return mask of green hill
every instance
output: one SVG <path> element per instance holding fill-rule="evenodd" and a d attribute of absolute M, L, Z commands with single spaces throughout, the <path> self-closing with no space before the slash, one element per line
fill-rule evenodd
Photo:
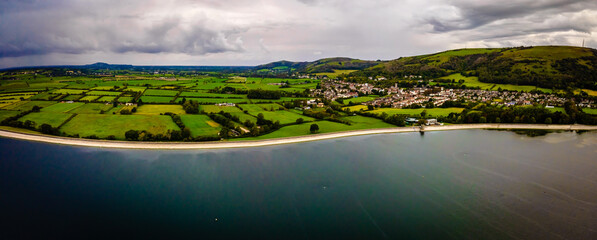
<path fill-rule="evenodd" d="M 480 82 L 491 83 L 538 86 L 545 88 L 556 88 L 560 89 L 573 88 L 597 89 L 597 50 L 588 48 L 557 46 L 539 46 L 535 47 L 473 49 L 461 49 L 442 52 L 434 54 L 400 58 L 371 67 L 362 71 L 351 73 L 353 77 L 377 76 L 382 75 L 387 77 L 400 79 L 411 76 L 420 76 L 426 79 L 443 77 L 456 73 L 460 73 L 465 76 L 477 76 Z"/>
<path fill-rule="evenodd" d="M 301 62 L 279 61 L 257 66 L 254 70 L 258 72 L 270 71 L 274 72 L 289 71 L 294 71 L 304 73 L 332 73 L 336 70 L 361 70 L 384 63 L 380 61 L 371 61 L 348 58 L 339 57 L 335 58 L 328 58 L 310 62 Z"/>

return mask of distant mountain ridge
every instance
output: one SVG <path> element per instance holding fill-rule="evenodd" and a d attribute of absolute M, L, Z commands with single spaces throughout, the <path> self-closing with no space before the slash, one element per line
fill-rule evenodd
<path fill-rule="evenodd" d="M 310 73 L 316 73 L 333 72 L 333 70 L 361 70 L 383 63 L 380 61 L 372 61 L 356 59 L 344 57 L 336 57 L 334 58 L 327 58 L 318 60 L 311 62 L 303 62 L 279 61 L 257 66 L 256 66 L 254 70 L 269 70 L 274 71 L 278 70 L 285 71 L 290 70 L 299 72 Z"/>

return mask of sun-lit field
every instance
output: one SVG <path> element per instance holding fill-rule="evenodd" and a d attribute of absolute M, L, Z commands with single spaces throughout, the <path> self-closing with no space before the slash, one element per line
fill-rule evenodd
<path fill-rule="evenodd" d="M 124 133 L 129 130 L 145 130 L 154 134 L 166 134 L 168 130 L 180 130 L 178 126 L 173 122 L 170 116 L 140 115 L 123 115 L 101 114 L 79 114 L 72 119 L 59 129 L 69 135 L 73 135 L 77 134 L 82 137 L 94 135 L 101 138 L 106 138 L 111 135 L 115 136 L 118 139 L 124 140 L 125 138 Z"/>

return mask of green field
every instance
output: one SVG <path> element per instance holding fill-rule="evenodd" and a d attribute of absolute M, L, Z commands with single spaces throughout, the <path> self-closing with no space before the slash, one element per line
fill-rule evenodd
<path fill-rule="evenodd" d="M 247 99 L 241 99 L 233 98 L 235 99 L 227 98 L 229 99 L 219 98 L 188 98 L 187 96 L 186 100 L 192 100 L 198 102 L 202 104 L 207 104 L 226 103 L 246 103 L 250 101 Z M 182 100 L 183 99 L 179 97 L 178 99 L 177 97 L 177 101 L 179 104 Z"/>
<path fill-rule="evenodd" d="M 79 94 L 79 95 L 84 93 L 88 91 L 85 90 L 69 89 L 58 89 L 53 91 L 50 93 L 57 94 Z"/>
<path fill-rule="evenodd" d="M 282 106 L 278 104 L 272 103 L 266 103 L 264 104 L 239 104 L 239 107 L 251 113 L 253 113 L 257 114 L 257 112 L 270 111 L 275 111 L 280 110 L 284 110 L 286 109 Z"/>
<path fill-rule="evenodd" d="M 364 102 L 371 101 L 379 97 L 377 96 L 365 96 L 361 97 L 353 98 L 343 100 L 343 104 L 346 105 L 347 105 L 351 102 L 354 104 L 358 104 Z"/>
<path fill-rule="evenodd" d="M 431 108 L 427 109 L 423 108 L 417 109 L 406 109 L 386 108 L 380 108 L 368 112 L 372 113 L 381 114 L 384 112 L 388 114 L 388 115 L 401 114 L 405 114 L 413 116 L 420 116 L 420 113 L 424 111 L 425 109 L 427 112 L 427 117 L 447 116 L 452 112 L 456 113 L 460 113 L 465 108 Z"/>
<path fill-rule="evenodd" d="M 106 138 L 111 135 L 113 135 L 118 139 L 123 140 L 125 139 L 124 135 L 127 130 L 145 130 L 153 134 L 167 134 L 167 130 L 180 130 L 176 124 L 172 120 L 170 116 L 131 115 L 92 114 L 79 114 L 59 129 L 69 135 L 79 134 L 79 136 L 84 137 L 92 135 L 102 138 Z"/>
<path fill-rule="evenodd" d="M 353 106 L 345 107 L 342 109 L 350 109 L 350 111 L 358 111 L 363 110 L 365 111 L 369 108 L 365 105 L 357 105 Z"/>
<path fill-rule="evenodd" d="M 121 94 L 122 94 L 122 92 L 106 91 L 90 91 L 85 94 L 90 95 L 108 96 L 117 96 Z"/>
<path fill-rule="evenodd" d="M 249 121 L 256 124 L 257 118 L 247 114 L 240 112 L 233 112 L 230 114 L 239 118 L 239 122 L 242 123 L 243 123 L 248 120 Z"/>
<path fill-rule="evenodd" d="M 86 96 L 81 98 L 80 97 L 79 101 L 94 101 L 102 96 Z"/>
<path fill-rule="evenodd" d="M 115 100 L 116 98 L 116 96 L 103 96 L 101 97 L 95 101 L 104 102 L 111 102 Z"/>
<path fill-rule="evenodd" d="M 589 114 L 597 115 L 597 109 L 585 108 L 583 108 L 582 111 Z"/>
<path fill-rule="evenodd" d="M 67 101 L 74 101 L 78 100 L 84 96 L 82 95 L 69 95 L 65 97 L 60 100 Z"/>
<path fill-rule="evenodd" d="M 141 96 L 140 100 L 144 103 L 170 103 L 170 101 L 174 100 L 174 97 L 153 96 Z"/>
<path fill-rule="evenodd" d="M 138 92 L 142 92 L 146 90 L 146 87 L 129 86 L 127 88 L 122 91 Z"/>
<path fill-rule="evenodd" d="M 133 97 L 119 97 L 117 101 L 121 103 L 126 103 L 130 102 L 135 98 Z"/>
<path fill-rule="evenodd" d="M 26 115 L 20 118 L 19 121 L 25 122 L 25 121 L 29 120 L 35 122 L 37 127 L 41 126 L 43 124 L 48 124 L 52 126 L 53 127 L 58 127 L 74 114 L 68 113 L 45 112 L 34 112 Z"/>
<path fill-rule="evenodd" d="M 256 137 L 246 138 L 246 140 L 255 140 L 277 138 L 310 135 L 310 126 L 314 123 L 318 125 L 320 129 L 318 133 L 326 133 L 344 131 L 380 128 L 391 128 L 396 126 L 386 123 L 378 119 L 359 116 L 344 117 L 343 119 L 350 121 L 353 125 L 347 125 L 345 124 L 327 121 L 320 121 L 305 123 L 303 124 L 286 126 L 274 132 L 264 135 Z"/>
<path fill-rule="evenodd" d="M 324 75 L 328 77 L 329 78 L 338 78 L 336 77 L 342 74 L 349 74 L 349 73 L 357 71 L 358 70 L 341 70 L 335 69 L 333 71 L 335 72 L 331 73 L 317 73 L 316 75 L 320 76 L 324 76 Z"/>
<path fill-rule="evenodd" d="M 227 106 L 206 105 L 200 105 L 199 107 L 199 111 L 204 111 L 207 113 L 217 113 L 221 111 L 227 112 L 230 113 L 238 112 L 242 112 L 239 108 L 235 107 Z"/>
<path fill-rule="evenodd" d="M 113 106 L 111 104 L 95 103 L 88 103 L 69 111 L 69 113 L 86 114 L 98 114 L 103 111 L 105 112 L 110 110 Z"/>
<path fill-rule="evenodd" d="M 146 105 L 139 106 L 135 114 L 148 115 L 158 115 L 163 114 L 167 112 L 169 112 L 180 115 L 185 113 L 181 105 L 156 105 L 144 104 Z"/>
<path fill-rule="evenodd" d="M 189 128 L 191 132 L 192 137 L 205 136 L 210 136 L 217 135 L 221 129 L 220 125 L 212 120 L 206 115 L 181 115 L 181 119 L 185 126 Z"/>
<path fill-rule="evenodd" d="M 298 118 L 303 118 L 304 121 L 312 121 L 316 119 L 310 117 L 298 114 L 293 112 L 287 111 L 261 111 L 263 112 L 255 113 L 256 114 L 250 113 L 256 116 L 259 114 L 263 114 L 265 119 L 269 120 L 273 122 L 278 121 L 282 124 L 286 124 L 295 123 Z"/>
<path fill-rule="evenodd" d="M 79 102 L 75 102 L 73 103 L 58 103 L 45 107 L 40 110 L 43 112 L 63 113 L 64 113 L 68 112 L 72 110 L 81 106 L 85 105 L 85 103 Z"/>
<path fill-rule="evenodd" d="M 178 93 L 178 91 L 169 90 L 153 89 L 148 89 L 144 91 L 144 96 L 168 96 L 172 97 L 177 95 Z"/>
<path fill-rule="evenodd" d="M 244 110 L 244 111 L 253 112 L 260 112 L 265 110 L 262 108 L 257 104 L 239 104 L 238 106 Z"/>
<path fill-rule="evenodd" d="M 34 106 L 45 107 L 52 105 L 58 102 L 54 101 L 19 101 L 21 102 L 16 102 L 10 105 L 4 107 L 2 108 L 8 110 L 23 111 L 27 111 L 31 110 Z"/>
<path fill-rule="evenodd" d="M 7 118 L 15 116 L 19 114 L 19 111 L 0 110 L 0 121 L 2 121 Z"/>
<path fill-rule="evenodd" d="M 51 94 L 48 92 L 43 92 L 41 93 L 40 93 L 30 98 L 32 100 L 48 100 L 56 95 Z"/>
<path fill-rule="evenodd" d="M 246 98 L 245 95 L 231 94 L 210 93 L 205 92 L 182 92 L 179 97 L 183 97 L 190 98 L 188 97 L 199 98 L 235 98 L 242 99 Z"/>
<path fill-rule="evenodd" d="M 582 111 L 589 114 L 596 115 L 597 115 L 597 109 L 593 108 L 582 108 Z M 559 111 L 563 113 L 565 113 L 565 109 L 562 107 L 555 107 L 553 108 L 548 108 L 551 112 L 555 112 Z"/>
<path fill-rule="evenodd" d="M 477 77 L 466 77 L 460 74 L 461 73 L 456 73 L 439 79 L 453 79 L 457 82 L 460 80 L 464 80 L 463 84 L 469 87 L 478 87 L 484 90 L 492 90 L 496 91 L 500 88 L 504 90 L 519 91 L 523 91 L 540 90 L 546 93 L 551 93 L 552 89 L 540 88 L 534 86 L 520 85 L 504 84 L 484 83 L 479 81 Z"/>

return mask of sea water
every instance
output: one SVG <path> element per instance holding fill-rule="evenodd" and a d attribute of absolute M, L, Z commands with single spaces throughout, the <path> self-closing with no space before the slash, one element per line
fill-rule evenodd
<path fill-rule="evenodd" d="M 388 134 L 351 137 L 320 141 L 263 147 L 210 150 L 121 150 L 67 146 L 0 138 L 0 239 L 158 238 L 231 239 L 569 239 L 597 239 L 597 133 L 559 132 L 537 137 L 529 137 L 506 131 L 464 130 L 460 131 Z"/>

